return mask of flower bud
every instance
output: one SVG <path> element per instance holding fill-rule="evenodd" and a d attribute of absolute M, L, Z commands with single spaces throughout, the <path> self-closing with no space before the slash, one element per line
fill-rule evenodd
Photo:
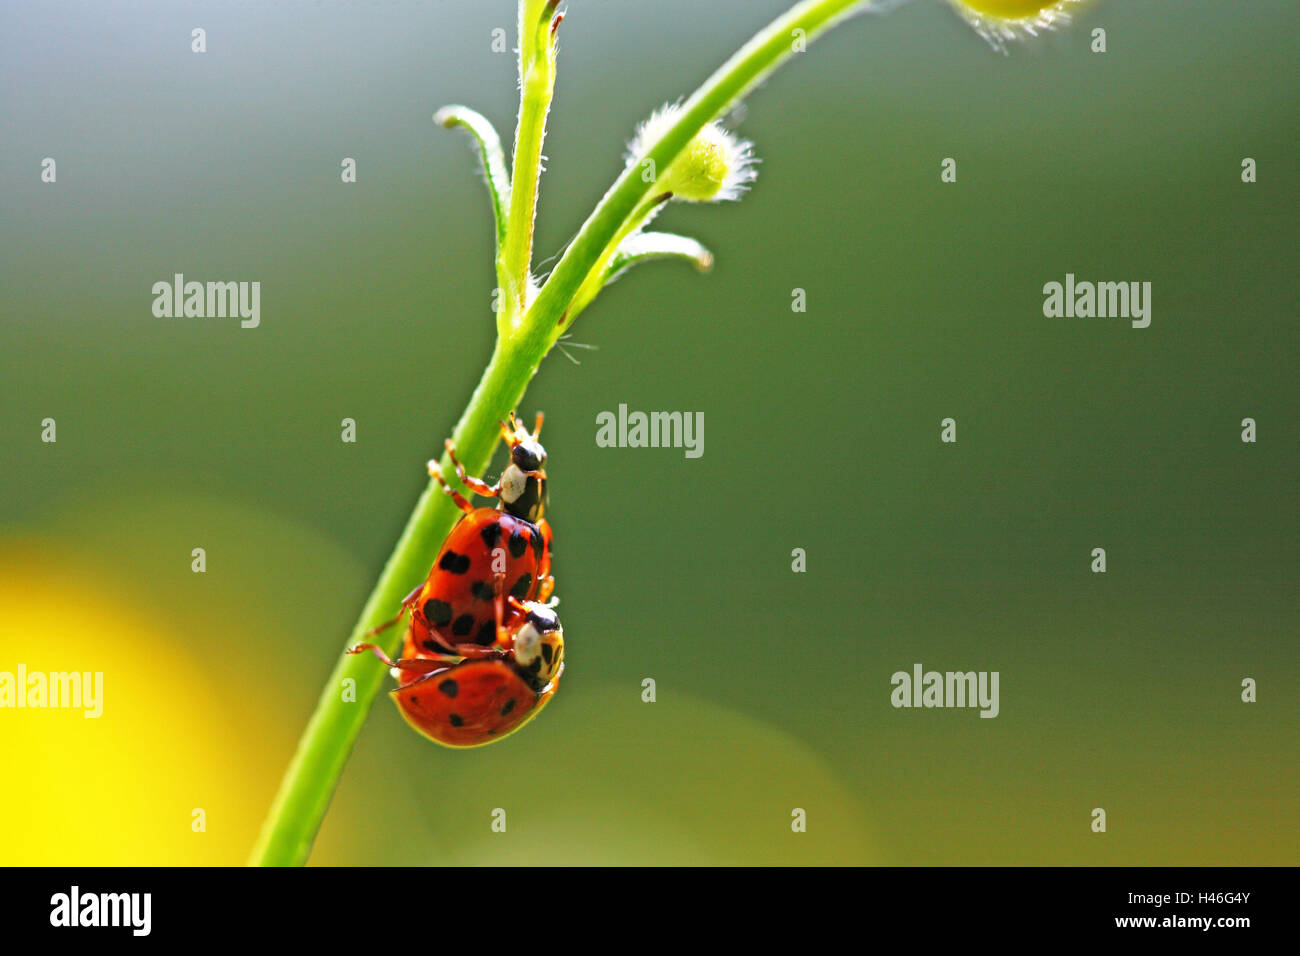
<path fill-rule="evenodd" d="M 1053 29 L 1069 21 L 1066 9 L 1081 0 L 949 0 L 954 9 L 982 36 L 997 49 L 1002 49 L 1005 42 L 1036 35 L 1040 32 Z"/>
<path fill-rule="evenodd" d="M 654 173 L 658 194 L 671 193 L 673 198 L 694 202 L 737 200 L 756 176 L 755 163 L 751 143 L 732 134 L 715 121 L 706 125 L 667 168 Z M 679 118 L 682 108 L 674 103 L 658 109 L 641 125 L 629 146 L 627 160 L 629 165 L 643 161 L 646 153 Z"/>

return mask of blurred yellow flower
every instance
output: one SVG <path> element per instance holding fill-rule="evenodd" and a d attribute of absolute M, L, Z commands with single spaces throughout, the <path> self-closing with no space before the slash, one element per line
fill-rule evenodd
<path fill-rule="evenodd" d="M 227 865 L 241 863 L 255 833 L 263 800 L 260 742 L 240 732 L 241 688 L 223 686 L 195 652 L 185 653 L 184 622 L 168 622 L 123 600 L 113 589 L 100 584 L 93 569 L 49 557 L 43 550 L 21 544 L 0 550 L 0 673 L 34 679 L 37 674 L 79 673 L 96 675 L 101 694 L 94 707 L 52 706 L 56 699 L 28 696 L 22 708 L 9 701 L 0 710 L 0 865 Z"/>

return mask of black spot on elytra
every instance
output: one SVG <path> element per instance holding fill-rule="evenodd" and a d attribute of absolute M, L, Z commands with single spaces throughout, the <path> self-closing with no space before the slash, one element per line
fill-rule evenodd
<path fill-rule="evenodd" d="M 449 715 L 449 721 L 452 726 L 457 728 L 462 727 L 464 722 L 460 715 L 453 713 Z"/>
<path fill-rule="evenodd" d="M 426 650 L 434 653 L 445 654 L 452 653 L 451 650 L 432 638 L 423 640 L 422 647 Z"/>
<path fill-rule="evenodd" d="M 532 534 L 530 542 L 536 559 L 540 560 L 542 556 L 545 543 L 541 532 L 536 532 Z"/>
<path fill-rule="evenodd" d="M 532 577 L 530 573 L 525 573 L 517 580 L 510 593 L 516 598 L 522 600 L 527 594 L 532 585 Z"/>
<path fill-rule="evenodd" d="M 458 684 L 453 678 L 447 678 L 439 683 L 438 688 L 443 694 L 451 698 L 456 698 L 459 689 Z"/>
<path fill-rule="evenodd" d="M 476 643 L 484 646 L 492 644 L 495 640 L 496 636 L 496 625 L 494 620 L 488 620 L 483 623 L 480 628 L 476 637 Z"/>
<path fill-rule="evenodd" d="M 514 531 L 511 536 L 508 543 L 509 552 L 512 557 L 517 559 L 522 557 L 528 546 L 528 542 L 524 535 L 521 531 Z"/>
<path fill-rule="evenodd" d="M 476 599 L 482 601 L 491 601 L 495 596 L 495 587 L 493 582 L 483 580 L 474 582 L 471 586 L 471 592 Z"/>
<path fill-rule="evenodd" d="M 453 634 L 457 636 L 466 636 L 471 630 L 475 622 L 474 615 L 466 613 L 457 618 L 452 627 Z"/>
<path fill-rule="evenodd" d="M 452 612 L 451 606 L 445 601 L 434 599 L 430 599 L 423 604 L 423 615 L 428 622 L 436 626 L 442 626 L 450 621 Z"/>
<path fill-rule="evenodd" d="M 495 520 L 483 527 L 480 532 L 482 538 L 489 550 L 494 549 L 499 542 L 502 534 L 502 530 L 500 524 Z"/>
<path fill-rule="evenodd" d="M 466 555 L 462 555 L 448 549 L 439 562 L 439 568 L 452 574 L 460 575 L 466 573 L 469 569 L 471 563 L 470 558 Z"/>
<path fill-rule="evenodd" d="M 541 646 L 541 653 L 547 665 L 552 664 L 553 654 L 553 647 L 548 643 L 543 643 Z"/>
<path fill-rule="evenodd" d="M 512 712 L 516 705 L 516 700 L 512 698 L 506 702 L 500 713 L 500 716 L 504 717 Z"/>

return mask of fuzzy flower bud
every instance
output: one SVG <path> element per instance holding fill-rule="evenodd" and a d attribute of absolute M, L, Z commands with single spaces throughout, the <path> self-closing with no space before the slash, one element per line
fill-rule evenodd
<path fill-rule="evenodd" d="M 751 143 L 732 134 L 715 121 L 705 126 L 665 171 L 643 170 L 643 175 L 652 177 L 661 191 L 672 194 L 674 198 L 694 202 L 738 200 L 756 176 L 756 160 L 753 156 Z M 627 160 L 629 165 L 644 161 L 645 153 L 680 116 L 682 107 L 671 103 L 655 111 L 638 129 L 628 148 Z"/>
<path fill-rule="evenodd" d="M 1066 8 L 1081 0 L 948 0 L 954 8 L 981 36 L 1000 51 L 1006 42 L 1034 36 L 1043 31 L 1054 29 L 1070 20 Z"/>

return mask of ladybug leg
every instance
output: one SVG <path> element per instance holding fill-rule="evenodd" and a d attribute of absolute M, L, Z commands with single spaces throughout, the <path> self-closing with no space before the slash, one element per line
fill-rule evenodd
<path fill-rule="evenodd" d="M 348 649 L 347 653 L 351 655 L 362 653 L 368 650 L 372 652 L 388 667 L 425 674 L 436 671 L 444 670 L 451 665 L 457 662 L 459 658 L 450 656 L 390 659 L 379 646 L 369 643 L 360 643 Z"/>
<path fill-rule="evenodd" d="M 363 642 L 355 645 L 347 649 L 347 654 L 352 655 L 362 653 L 367 650 L 371 651 L 386 665 L 391 668 L 397 666 L 385 653 L 380 647 L 371 643 Z"/>
<path fill-rule="evenodd" d="M 417 672 L 423 674 L 445 670 L 459 661 L 456 657 L 434 657 L 432 658 L 399 658 L 393 665 L 401 670 Z"/>
<path fill-rule="evenodd" d="M 472 504 L 463 496 L 449 486 L 443 476 L 437 461 L 431 459 L 427 464 L 428 474 L 440 483 L 445 492 L 464 513 L 471 513 L 475 510 Z"/>
<path fill-rule="evenodd" d="M 461 659 L 472 660 L 494 659 L 501 657 L 501 648 L 494 646 L 486 646 L 467 644 L 457 645 L 456 652 Z"/>
<path fill-rule="evenodd" d="M 394 618 L 366 632 L 363 636 L 369 638 L 376 636 L 399 622 L 407 611 L 411 609 L 424 586 L 423 582 L 413 590 L 401 603 L 401 609 Z"/>
<path fill-rule="evenodd" d="M 370 650 L 389 667 L 397 667 L 398 663 L 385 654 L 379 644 L 369 644 L 367 640 L 360 644 L 355 644 L 347 649 L 347 653 L 354 654 L 362 654 Z"/>
<path fill-rule="evenodd" d="M 454 444 L 449 438 L 445 443 L 446 450 L 454 465 L 459 479 L 473 492 L 483 497 L 497 497 L 500 493 L 498 488 L 489 485 L 479 479 L 469 476 L 463 464 L 456 458 Z"/>

